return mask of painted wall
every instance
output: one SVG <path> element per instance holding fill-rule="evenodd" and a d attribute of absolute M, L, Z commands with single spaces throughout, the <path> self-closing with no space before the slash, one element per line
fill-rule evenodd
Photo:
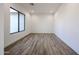
<path fill-rule="evenodd" d="M 5 28 L 4 33 L 5 34 L 4 37 L 5 35 L 4 40 L 5 38 L 4 42 L 5 42 L 4 46 L 6 47 L 11 44 L 23 37 L 28 34 L 31 33 L 31 22 L 30 24 L 31 20 L 31 17 L 29 13 L 27 12 L 26 8 L 17 4 L 4 4 L 5 6 L 4 5 L 5 11 L 5 22 L 4 20 L 5 25 L 4 23 L 5 27 L 3 28 Z M 25 31 L 13 34 L 8 33 L 10 32 L 10 7 L 12 7 L 16 9 L 25 14 L 26 18 L 25 19 Z"/>
<path fill-rule="evenodd" d="M 32 33 L 53 33 L 53 23 L 54 25 L 53 20 L 53 15 L 51 14 L 32 14 Z"/>
<path fill-rule="evenodd" d="M 68 45 L 73 49 L 79 54 L 79 4 L 63 4 L 56 13 L 55 15 L 54 22 L 55 20 L 54 25 L 54 30 L 56 35 L 60 38 Z"/>
<path fill-rule="evenodd" d="M 3 7 L 5 6 L 2 4 L 0 4 L 0 55 L 4 54 L 4 11 L 3 13 L 4 9 Z"/>

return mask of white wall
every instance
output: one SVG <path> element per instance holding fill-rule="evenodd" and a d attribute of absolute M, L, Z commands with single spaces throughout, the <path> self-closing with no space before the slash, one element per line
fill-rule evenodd
<path fill-rule="evenodd" d="M 4 11 L 3 13 L 4 9 L 3 7 L 5 6 L 2 4 L 0 4 L 0 55 L 4 54 Z"/>
<path fill-rule="evenodd" d="M 31 22 L 30 24 L 31 20 L 31 16 L 30 15 L 25 8 L 26 7 L 21 6 L 17 4 L 4 4 L 5 6 L 4 5 L 5 11 L 5 23 L 4 21 L 5 25 L 5 31 L 4 29 L 5 34 L 4 37 L 5 35 L 4 40 L 5 38 L 4 42 L 5 42 L 4 46 L 6 47 L 11 44 L 18 40 L 19 39 L 30 33 L 31 33 Z M 9 10 L 10 6 L 16 9 L 25 14 L 26 18 L 25 19 L 25 31 L 13 34 L 10 34 L 10 8 Z"/>
<path fill-rule="evenodd" d="M 38 14 L 32 14 L 32 33 L 53 33 L 53 23 L 54 25 L 53 21 L 54 23 L 53 19 L 53 15 L 51 14 L 40 14 L 36 13 Z"/>
<path fill-rule="evenodd" d="M 79 54 L 79 4 L 63 4 L 56 13 L 55 16 L 54 22 L 55 20 L 54 25 L 55 30 L 54 28 L 55 31 L 55 34 L 59 37 L 67 44 Z"/>

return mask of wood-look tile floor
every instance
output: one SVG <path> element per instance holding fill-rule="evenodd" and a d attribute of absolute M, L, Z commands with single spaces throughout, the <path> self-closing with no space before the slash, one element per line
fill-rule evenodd
<path fill-rule="evenodd" d="M 4 52 L 10 52 L 7 54 L 14 55 L 74 55 L 78 54 L 69 47 L 55 35 L 53 34 L 31 34 L 27 37 L 26 37 L 20 41 L 8 50 Z"/>

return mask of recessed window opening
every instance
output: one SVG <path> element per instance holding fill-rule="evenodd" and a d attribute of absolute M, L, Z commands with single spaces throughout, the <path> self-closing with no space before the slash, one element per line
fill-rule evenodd
<path fill-rule="evenodd" d="M 19 11 L 11 7 L 10 8 L 10 33 L 14 33 L 21 32 L 25 30 L 25 15 Z"/>

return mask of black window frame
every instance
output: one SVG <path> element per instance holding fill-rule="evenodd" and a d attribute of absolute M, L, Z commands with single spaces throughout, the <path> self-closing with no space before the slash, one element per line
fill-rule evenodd
<path fill-rule="evenodd" d="M 19 11 L 12 7 L 9 7 L 12 9 L 18 12 L 18 31 L 16 32 L 11 33 L 9 34 L 13 34 L 25 31 L 25 14 Z M 20 19 L 20 14 L 24 15 L 24 30 L 20 31 L 19 27 L 20 29 L 20 21 L 19 17 Z"/>

